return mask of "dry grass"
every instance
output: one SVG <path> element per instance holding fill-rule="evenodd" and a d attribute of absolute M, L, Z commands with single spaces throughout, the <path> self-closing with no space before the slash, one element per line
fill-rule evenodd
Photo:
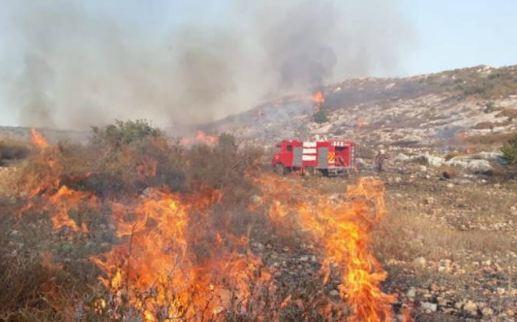
<path fill-rule="evenodd" d="M 246 178 L 247 172 L 256 170 L 257 162 L 261 157 L 261 151 L 255 148 L 239 147 L 229 137 L 214 146 L 200 145 L 188 148 L 167 141 L 160 133 L 140 131 L 132 125 L 130 133 L 119 140 L 117 131 L 111 128 L 108 140 L 95 140 L 86 145 L 63 143 L 44 151 L 27 154 L 27 159 L 14 165 L 1 173 L 0 196 L 0 299 L 0 320 L 33 321 L 67 321 L 80 319 L 101 320 L 109 318 L 96 308 L 96 299 L 109 297 L 97 279 L 100 273 L 97 267 L 91 263 L 89 257 L 106 252 L 116 241 L 110 222 L 109 201 L 136 197 L 149 187 L 161 188 L 186 194 L 207 188 L 222 190 L 224 197 L 217 211 L 223 215 L 230 206 L 235 207 L 235 216 L 214 216 L 212 225 L 220 225 L 226 222 L 232 223 L 232 227 L 247 227 L 260 224 L 241 207 L 255 191 Z M 76 234 L 66 229 L 57 231 L 53 229 L 47 211 L 42 207 L 25 208 L 29 202 L 39 203 L 45 195 L 55 193 L 61 184 L 76 190 L 92 193 L 99 198 L 100 209 L 80 208 L 69 214 L 75 221 L 87 223 L 89 230 L 88 234 Z M 133 308 L 128 306 L 120 308 L 126 316 L 138 317 Z M 47 183 L 34 197 L 26 193 L 42 183 Z"/>
<path fill-rule="evenodd" d="M 27 144 L 23 142 L 17 140 L 7 139 L 2 139 L 0 142 L 0 167 L 10 161 L 22 159 L 28 156 L 30 150 Z"/>
<path fill-rule="evenodd" d="M 508 141 L 513 135 L 513 133 L 490 133 L 492 134 L 480 135 L 475 135 L 469 136 L 465 139 L 465 143 L 473 145 L 481 149 L 481 147 L 478 147 L 479 145 L 490 146 L 496 145 L 499 146 Z"/>
<path fill-rule="evenodd" d="M 466 253 L 472 252 L 492 254 L 505 252 L 513 249 L 517 246 L 512 239 L 513 232 L 502 232 L 494 233 L 483 231 L 461 231 L 433 220 L 415 209 L 407 210 L 395 209 L 384 222 L 375 235 L 377 253 L 385 259 L 392 259 L 410 261 L 418 257 L 422 256 L 429 260 L 437 261 L 444 259 L 460 260 L 464 258 Z"/>

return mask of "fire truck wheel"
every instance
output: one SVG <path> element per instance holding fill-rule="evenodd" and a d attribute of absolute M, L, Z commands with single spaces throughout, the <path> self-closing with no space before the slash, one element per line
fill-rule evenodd
<path fill-rule="evenodd" d="M 310 177 L 310 176 L 314 176 L 315 174 L 315 169 L 312 167 L 307 167 L 306 169 L 305 167 L 304 175 Z"/>
<path fill-rule="evenodd" d="M 278 165 L 275 165 L 274 170 L 276 174 L 281 175 L 285 175 L 287 172 L 284 166 L 280 164 L 276 164 Z"/>

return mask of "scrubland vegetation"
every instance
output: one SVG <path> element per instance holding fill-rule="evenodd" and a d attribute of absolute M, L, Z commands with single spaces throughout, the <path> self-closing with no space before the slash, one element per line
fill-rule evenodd
<path fill-rule="evenodd" d="M 63 142 L 44 148 L 25 143 L 1 141 L 5 165 L 0 173 L 0 319 L 13 321 L 142 320 L 152 312 L 154 319 L 241 321 L 267 319 L 276 320 L 339 321 L 354 313 L 352 307 L 346 300 L 347 291 L 343 279 L 350 267 L 340 270 L 325 254 L 333 230 L 320 227 L 313 232 L 321 238 L 310 237 L 311 230 L 292 215 L 292 209 L 281 215 L 292 204 L 300 204 L 300 211 L 309 213 L 313 203 L 324 206 L 329 220 L 334 217 L 333 211 L 352 201 L 345 192 L 359 177 L 339 178 L 300 177 L 294 174 L 286 178 L 268 179 L 262 149 L 239 144 L 233 136 L 224 133 L 212 144 L 183 144 L 167 137 L 144 121 L 128 121 L 93 129 L 90 142 L 84 145 Z M 373 226 L 371 250 L 389 274 L 381 289 L 394 297 L 386 302 L 398 321 L 410 316 L 419 320 L 455 320 L 486 318 L 513 319 L 515 310 L 516 241 L 513 231 L 515 214 L 515 181 L 504 176 L 486 176 L 464 184 L 460 171 L 442 168 L 422 173 L 417 163 L 409 167 L 379 174 L 385 183 L 387 212 L 385 218 Z M 515 142 L 511 138 L 502 150 L 511 164 Z M 150 284 L 144 273 L 150 272 L 160 277 Z M 180 285 L 198 285 L 194 291 L 183 292 Z M 164 263 L 176 264 L 178 269 L 163 271 Z M 325 265 L 330 265 L 327 278 L 322 276 Z M 187 223 L 182 216 L 186 211 L 192 212 Z M 266 188 L 280 190 L 268 196 Z M 257 178 L 265 174 L 269 183 Z M 442 171 L 451 175 L 444 179 Z M 177 223 L 183 230 L 174 230 Z M 161 257 L 165 262 L 153 262 Z"/>
<path fill-rule="evenodd" d="M 0 319 L 26 321 L 42 320 L 47 321 L 84 319 L 99 320 L 118 318 L 124 320 L 132 314 L 126 302 L 126 312 L 108 315 L 98 300 L 108 298 L 108 292 L 98 280 L 102 274 L 90 259 L 109 250 L 117 242 L 109 205 L 114 200 L 121 202 L 146 193 L 152 189 L 161 189 L 186 195 L 208 189 L 220 190 L 223 196 L 220 207 L 231 205 L 237 210 L 240 206 L 235 200 L 246 200 L 253 192 L 252 184 L 246 179 L 246 172 L 255 170 L 261 154 L 259 149 L 248 147 L 238 147 L 233 137 L 222 134 L 218 143 L 212 146 L 201 144 L 186 147 L 169 140 L 159 131 L 144 121 L 128 121 L 93 129 L 90 143 L 82 145 L 63 142 L 45 149 L 16 142 L 1 142 L 2 160 L 23 159 L 1 173 L 2 177 L 0 202 Z M 86 233 L 74 231 L 73 226 L 65 226 L 55 229 L 50 214 L 56 208 L 48 208 L 46 200 L 58 195 L 63 186 L 82 195 L 68 213 L 73 221 L 88 228 Z M 94 207 L 87 203 L 94 198 L 98 202 Z M 64 205 L 68 199 L 57 200 Z"/>

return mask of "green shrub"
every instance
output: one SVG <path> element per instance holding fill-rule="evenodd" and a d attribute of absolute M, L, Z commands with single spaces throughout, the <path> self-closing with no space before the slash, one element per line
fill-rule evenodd
<path fill-rule="evenodd" d="M 326 113 L 322 110 L 319 110 L 313 114 L 313 118 L 315 122 L 320 124 L 328 121 L 328 117 Z"/>
<path fill-rule="evenodd" d="M 221 133 L 218 139 L 218 145 L 221 149 L 229 151 L 235 151 L 237 148 L 237 143 L 235 138 L 233 135 L 225 133 Z"/>
<path fill-rule="evenodd" d="M 127 121 L 116 120 L 114 124 L 111 124 L 103 128 L 96 127 L 92 127 L 93 135 L 91 141 L 95 144 L 106 144 L 113 147 L 119 147 L 123 145 L 143 140 L 147 138 L 158 137 L 162 135 L 160 130 L 151 126 L 149 122 L 145 120 Z"/>
<path fill-rule="evenodd" d="M 510 164 L 517 164 L 517 133 L 502 147 L 501 151 L 503 154 L 503 158 Z"/>

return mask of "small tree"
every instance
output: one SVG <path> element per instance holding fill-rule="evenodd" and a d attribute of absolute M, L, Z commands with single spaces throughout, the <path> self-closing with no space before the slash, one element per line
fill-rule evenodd
<path fill-rule="evenodd" d="M 323 110 L 320 109 L 320 110 L 314 113 L 313 116 L 315 122 L 318 123 L 324 123 L 328 121 L 328 118 L 326 114 Z"/>
<path fill-rule="evenodd" d="M 149 122 L 145 120 L 125 121 L 116 120 L 114 124 L 111 124 L 103 128 L 93 127 L 92 128 L 93 133 L 91 141 L 95 144 L 105 144 L 109 146 L 118 147 L 142 140 L 148 138 L 161 136 L 161 132 L 160 130 L 151 126 Z"/>
<path fill-rule="evenodd" d="M 503 154 L 503 158 L 510 164 L 517 164 L 517 133 L 502 147 L 501 151 Z"/>
<path fill-rule="evenodd" d="M 218 142 L 218 146 L 222 149 L 226 151 L 236 151 L 237 149 L 237 143 L 235 138 L 233 135 L 226 133 L 222 133 L 219 135 Z"/>

